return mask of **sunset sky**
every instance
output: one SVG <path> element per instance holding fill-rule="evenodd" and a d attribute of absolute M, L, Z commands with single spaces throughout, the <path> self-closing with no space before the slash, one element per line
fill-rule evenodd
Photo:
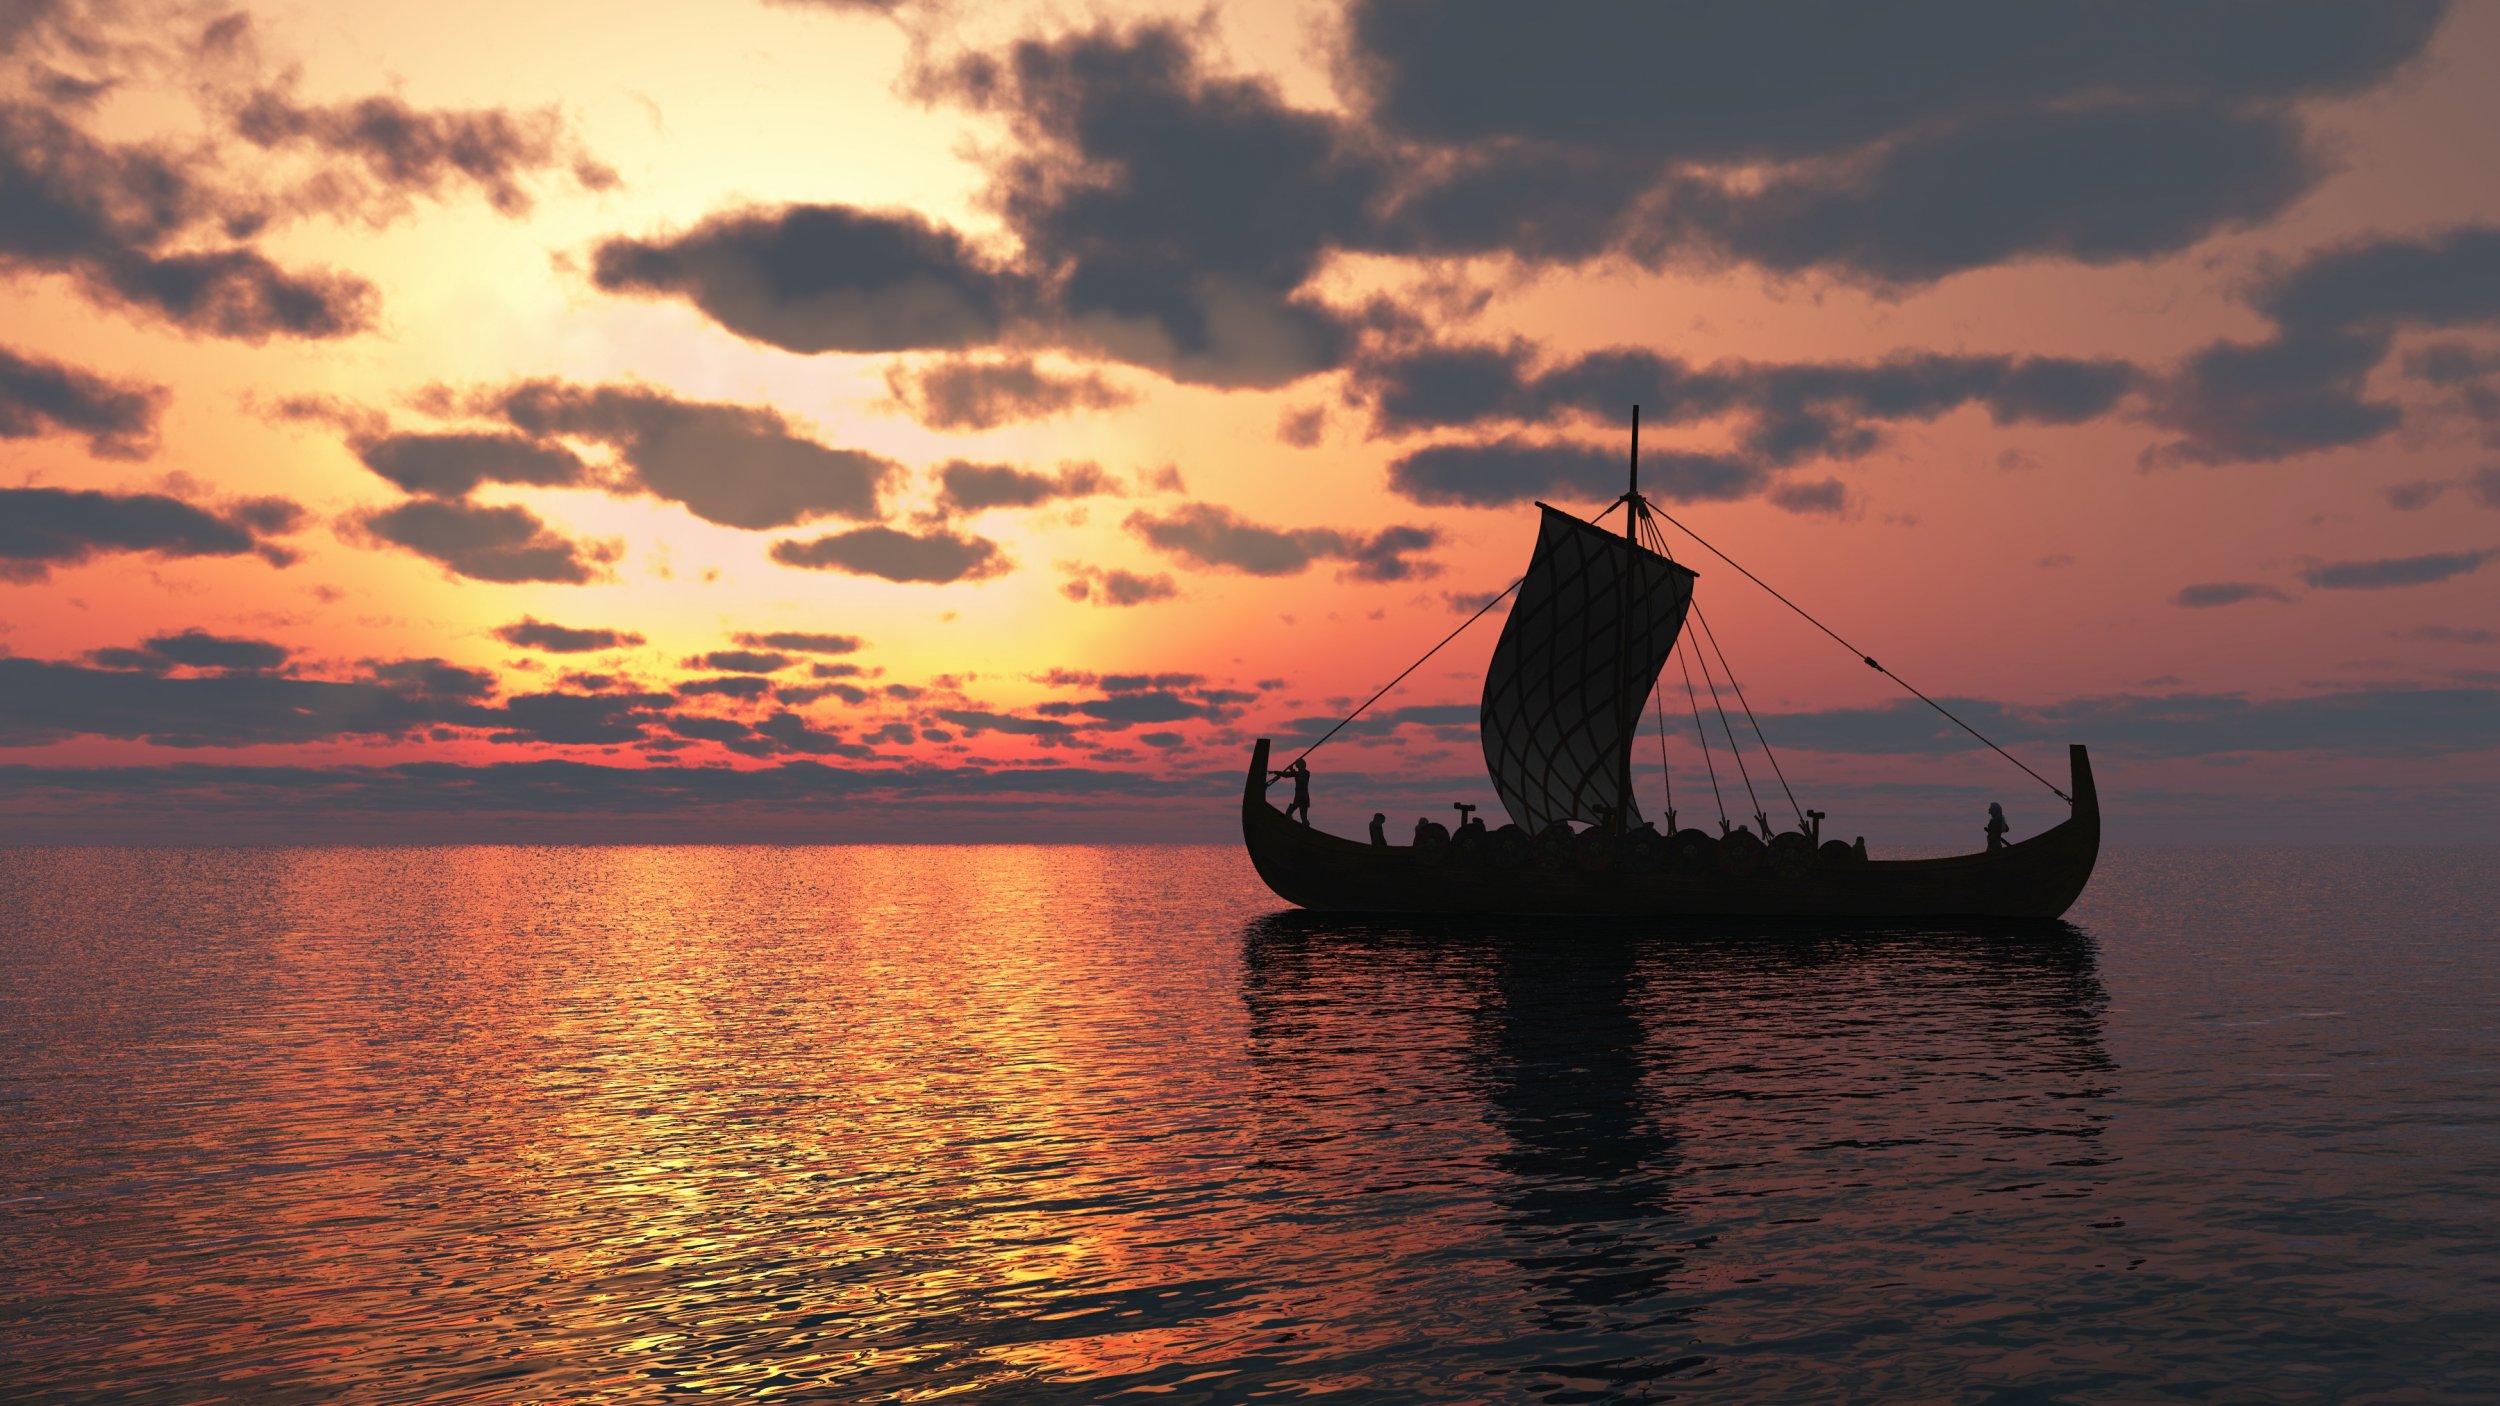
<path fill-rule="evenodd" d="M 2062 785 L 2065 743 L 2092 744 L 2113 841 L 2489 839 L 2500 811 L 2500 4 L 1755 4 L 1730 7 L 1248 3 L 1185 7 L 835 3 L 170 4 L 0 1 L 0 840 L 1224 839 L 1252 738 L 1309 741 L 1519 574 L 1541 500 L 1592 514 L 1621 492 L 1630 406 L 1643 406 L 1643 487 L 1667 511 Z M 2064 806 L 1682 537 L 1707 618 L 1801 801 L 1872 843 L 1968 843 L 1995 798 L 2029 834 Z M 1490 800 L 1472 722 L 1496 610 L 1312 758 L 1325 828 Z M 1666 745 L 1679 807 L 1711 805 L 1681 678 L 1670 664 Z M 1657 745 L 1644 738 L 1639 786 L 1659 805 Z"/>

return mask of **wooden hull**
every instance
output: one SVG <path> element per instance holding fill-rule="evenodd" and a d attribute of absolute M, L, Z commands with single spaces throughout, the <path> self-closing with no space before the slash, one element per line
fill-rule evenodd
<path fill-rule="evenodd" d="M 1316 831 L 1285 816 L 1265 799 L 1270 742 L 1261 738 L 1255 747 L 1243 800 L 1244 841 L 1258 874 L 1279 897 L 1302 908 L 1336 912 L 1657 917 L 1714 916 L 1838 919 L 1952 918 L 2056 919 L 2079 897 L 2096 863 L 2101 833 L 2097 795 L 2085 747 L 2071 747 L 2073 815 L 2048 831 L 2000 850 L 1932 859 L 1810 864 L 1794 872 L 1723 873 L 1707 866 L 1685 871 L 1572 867 L 1495 867 L 1451 852 L 1373 846 Z"/>

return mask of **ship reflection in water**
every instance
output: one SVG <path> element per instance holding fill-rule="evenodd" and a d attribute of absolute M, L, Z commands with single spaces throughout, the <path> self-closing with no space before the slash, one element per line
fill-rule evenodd
<path fill-rule="evenodd" d="M 1618 923 L 1518 934 L 1516 925 L 1399 925 L 1286 913 L 1250 925 L 1245 990 L 1268 1139 L 1280 1145 L 1338 1142 L 1337 1157 L 1305 1169 L 1364 1191 L 1417 1187 L 1412 1220 L 1449 1227 L 1370 1267 L 1388 1324 L 1417 1304 L 1438 1303 L 1448 1319 L 1431 1341 L 1440 1369 L 1556 1399 L 1609 1399 L 1737 1372 L 1758 1389 L 1783 1377 L 1808 1394 L 1835 1358 L 1911 1330 L 1884 1296 L 1952 1284 L 1955 1297 L 1975 1304 L 2042 1271 L 1984 1242 L 2008 1221 L 2050 1222 L 2101 1270 L 2085 1204 L 2110 1159 L 2098 1147 L 2108 1075 L 2091 941 L 2068 926 L 1815 935 L 1772 931 L 1642 940 Z M 1913 1394 L 1929 1360 L 1890 1383 Z"/>
<path fill-rule="evenodd" d="M 699 849 L 0 852 L 0 1398 L 19 1401 L 632 1401 L 692 1396 L 1091 1403 L 1134 1392 L 1181 1401 L 2142 1400 L 2236 1384 L 2250 1400 L 2335 1400 L 2416 1383 L 2492 1399 L 2494 1103 L 2486 1080 L 2493 866 L 2413 857 L 2120 855 L 2072 928 L 1660 932 L 1650 926 L 1411 926 L 1278 912 L 1231 848 Z"/>

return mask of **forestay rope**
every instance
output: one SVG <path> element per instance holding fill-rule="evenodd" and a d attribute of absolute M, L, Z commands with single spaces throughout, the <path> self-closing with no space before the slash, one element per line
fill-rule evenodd
<path fill-rule="evenodd" d="M 1513 592 L 1527 579 L 1524 574 L 1486 602 L 1444 638 L 1298 754 L 1287 766 L 1300 762 L 1360 716 L 1371 706 Z M 1593 524 L 1610 514 L 1618 502 L 1587 520 Z"/>

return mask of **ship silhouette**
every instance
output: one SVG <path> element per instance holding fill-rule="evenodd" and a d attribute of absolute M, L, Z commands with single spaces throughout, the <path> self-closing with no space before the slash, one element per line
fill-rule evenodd
<path fill-rule="evenodd" d="M 2098 796 L 2085 746 L 2070 746 L 2071 786 L 2065 791 L 2030 773 L 2072 805 L 2070 817 L 2039 835 L 1979 852 L 1918 860 L 1870 860 L 1861 845 L 1821 838 L 1819 812 L 1798 810 L 1798 828 L 1774 835 L 1766 811 L 1753 812 L 1761 832 L 1721 820 L 1721 830 L 1659 828 L 1641 817 L 1632 790 L 1632 752 L 1644 708 L 1691 614 L 1698 572 L 1671 557 L 1657 520 L 1675 522 L 1639 493 L 1636 407 L 1630 489 L 1612 505 L 1626 514 L 1620 534 L 1541 503 L 1538 538 L 1484 677 L 1479 730 L 1488 776 L 1511 822 L 1497 829 L 1466 820 L 1455 834 L 1432 822 L 1418 823 L 1414 844 L 1361 843 L 1320 832 L 1267 800 L 1268 782 L 1296 773 L 1270 770 L 1271 740 L 1255 741 L 1241 807 L 1245 845 L 1259 876 L 1284 900 L 1311 910 L 1441 914 L 2056 919 L 2089 882 L 2101 842 Z M 1913 688 L 1911 692 L 1976 737 L 1977 731 Z M 1869 655 L 1866 665 L 1895 678 Z"/>

